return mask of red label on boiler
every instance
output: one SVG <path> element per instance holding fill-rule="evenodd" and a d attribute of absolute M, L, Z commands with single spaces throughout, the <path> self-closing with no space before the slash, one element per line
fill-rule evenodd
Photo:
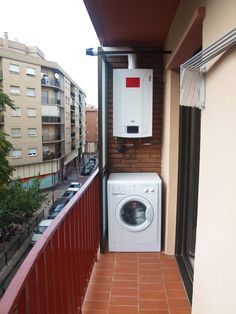
<path fill-rule="evenodd" d="M 138 77 L 127 77 L 126 80 L 126 88 L 140 88 L 140 78 Z"/>

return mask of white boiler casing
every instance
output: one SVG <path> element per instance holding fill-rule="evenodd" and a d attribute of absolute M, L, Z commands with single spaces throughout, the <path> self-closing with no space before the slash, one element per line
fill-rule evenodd
<path fill-rule="evenodd" d="M 153 69 L 114 69 L 113 72 L 113 136 L 119 137 L 134 138 L 148 137 L 152 136 L 152 119 L 153 97 Z"/>

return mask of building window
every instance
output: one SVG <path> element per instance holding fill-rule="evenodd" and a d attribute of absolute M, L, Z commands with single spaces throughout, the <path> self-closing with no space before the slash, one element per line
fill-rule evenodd
<path fill-rule="evenodd" d="M 28 107 L 27 112 L 28 117 L 36 117 L 36 109 L 34 108 L 29 108 Z"/>
<path fill-rule="evenodd" d="M 26 74 L 29 76 L 35 76 L 36 74 L 36 72 L 34 68 L 27 67 L 26 70 Z"/>
<path fill-rule="evenodd" d="M 11 137 L 21 137 L 21 128 L 12 128 L 11 131 Z"/>
<path fill-rule="evenodd" d="M 48 102 L 49 98 L 48 95 L 48 91 L 42 91 L 41 98 L 42 104 L 47 105 L 48 105 L 49 101 Z"/>
<path fill-rule="evenodd" d="M 18 74 L 20 73 L 20 69 L 19 65 L 14 64 L 10 64 L 9 66 L 9 70 L 11 73 Z"/>
<path fill-rule="evenodd" d="M 27 88 L 27 96 L 34 97 L 36 96 L 36 92 L 35 88 Z"/>
<path fill-rule="evenodd" d="M 10 93 L 14 95 L 19 95 L 20 94 L 20 90 L 19 86 L 15 86 L 11 85 L 10 88 Z"/>
<path fill-rule="evenodd" d="M 28 136 L 31 137 L 36 137 L 37 135 L 37 129 L 35 128 L 28 128 Z"/>
<path fill-rule="evenodd" d="M 22 153 L 21 149 L 14 149 L 16 150 L 12 150 L 11 153 L 12 158 L 21 158 L 22 157 Z"/>
<path fill-rule="evenodd" d="M 15 107 L 15 109 L 12 109 L 11 114 L 12 117 L 19 117 L 21 115 L 20 108 L 19 107 Z"/>
<path fill-rule="evenodd" d="M 37 156 L 37 149 L 35 148 L 32 148 L 28 149 L 28 156 L 32 157 L 33 156 Z"/>

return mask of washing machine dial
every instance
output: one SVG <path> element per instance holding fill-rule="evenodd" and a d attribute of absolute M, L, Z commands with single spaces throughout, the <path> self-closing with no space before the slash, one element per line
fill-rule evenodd
<path fill-rule="evenodd" d="M 144 191 L 146 193 L 148 193 L 149 189 L 148 191 L 148 188 L 145 188 Z"/>
<path fill-rule="evenodd" d="M 154 192 L 156 190 L 154 188 L 150 188 L 149 191 L 150 192 Z"/>

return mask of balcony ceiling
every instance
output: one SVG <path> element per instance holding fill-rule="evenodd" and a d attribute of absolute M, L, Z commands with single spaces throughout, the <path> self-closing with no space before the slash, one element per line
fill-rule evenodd
<path fill-rule="evenodd" d="M 102 46 L 109 46 L 148 47 L 162 47 L 165 41 L 170 26 L 178 6 L 180 0 L 114 0 L 110 1 L 106 0 L 84 0 L 84 2 L 98 37 Z"/>

